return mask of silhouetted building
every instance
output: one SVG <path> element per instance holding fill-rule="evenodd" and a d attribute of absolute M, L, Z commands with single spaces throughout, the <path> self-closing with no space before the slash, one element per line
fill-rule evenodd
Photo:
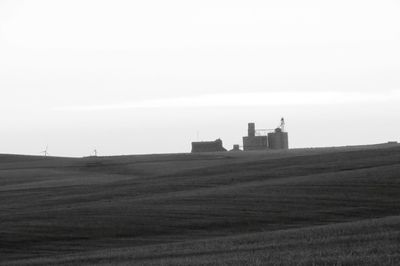
<path fill-rule="evenodd" d="M 288 134 L 285 130 L 285 121 L 283 117 L 279 126 L 274 131 L 269 133 L 266 135 L 264 134 L 270 130 L 268 129 L 263 129 L 255 130 L 255 123 L 248 123 L 248 136 L 243 137 L 243 151 L 257 150 L 278 149 L 289 149 L 288 140 Z"/>
<path fill-rule="evenodd" d="M 268 149 L 268 140 L 267 136 L 256 136 L 255 124 L 253 123 L 249 123 L 248 126 L 248 136 L 243 137 L 243 149 L 244 151 L 253 150 L 263 150 Z"/>
<path fill-rule="evenodd" d="M 218 152 L 227 151 L 223 146 L 222 140 L 220 139 L 216 139 L 218 140 L 212 141 L 192 142 L 192 153 L 203 152 Z"/>
<path fill-rule="evenodd" d="M 271 149 L 288 149 L 288 133 L 281 130 L 281 128 L 276 128 L 274 132 L 272 133 L 268 133 L 268 147 Z"/>
<path fill-rule="evenodd" d="M 248 123 L 248 137 L 255 137 L 255 131 L 256 133 L 255 127 L 255 123 Z"/>
<path fill-rule="evenodd" d="M 237 144 L 235 144 L 234 146 L 233 144 L 233 149 L 229 151 L 235 152 L 240 151 L 238 152 L 243 151 L 239 148 L 241 147 Z"/>

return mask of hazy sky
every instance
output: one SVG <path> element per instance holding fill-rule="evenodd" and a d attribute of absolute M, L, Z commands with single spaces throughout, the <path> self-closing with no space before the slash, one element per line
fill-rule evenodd
<path fill-rule="evenodd" d="M 190 142 L 197 139 L 212 140 L 221 137 L 227 149 L 241 141 L 241 137 L 247 133 L 247 122 L 255 122 L 257 128 L 272 128 L 277 126 L 282 116 L 286 118 L 291 147 L 306 147 L 363 144 L 400 140 L 400 1 L 341 1 L 236 1 L 232 0 L 192 1 L 106 1 L 92 0 L 44 1 L 0 0 L 0 153 L 14 153 L 37 154 L 48 144 L 51 155 L 85 156 L 97 147 L 101 155 L 174 152 L 190 152 Z"/>

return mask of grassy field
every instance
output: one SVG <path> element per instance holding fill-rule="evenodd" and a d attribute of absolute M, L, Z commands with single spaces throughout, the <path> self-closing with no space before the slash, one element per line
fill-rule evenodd
<path fill-rule="evenodd" d="M 0 265 L 9 265 L 216 265 L 400 265 L 400 145 L 376 145 L 369 146 L 291 150 L 285 151 L 191 154 L 148 155 L 80 158 L 64 158 L 0 155 Z"/>

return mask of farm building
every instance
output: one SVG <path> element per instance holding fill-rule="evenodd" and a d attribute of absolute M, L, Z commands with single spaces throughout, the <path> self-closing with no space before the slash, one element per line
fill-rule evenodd
<path fill-rule="evenodd" d="M 232 152 L 238 152 L 243 151 L 239 148 L 241 147 L 237 144 L 235 144 L 234 146 L 233 144 L 233 149 L 229 150 Z"/>
<path fill-rule="evenodd" d="M 285 122 L 282 117 L 280 126 L 273 130 L 271 129 L 262 129 L 256 130 L 255 123 L 248 123 L 248 136 L 243 137 L 243 150 L 247 151 L 254 150 L 279 149 L 289 149 L 288 142 L 288 133 L 284 131 L 285 126 Z M 267 134 L 265 134 L 269 131 L 274 131 Z"/>
<path fill-rule="evenodd" d="M 267 136 L 256 136 L 256 134 L 255 123 L 249 123 L 248 126 L 248 136 L 243 137 L 243 150 L 247 151 L 250 150 L 263 150 L 268 149 L 268 141 Z"/>
<path fill-rule="evenodd" d="M 216 139 L 218 140 L 212 141 L 192 142 L 192 153 L 203 152 L 218 152 L 227 151 L 223 146 L 222 140 L 220 139 Z"/>
<path fill-rule="evenodd" d="M 268 147 L 271 149 L 288 149 L 288 134 L 287 132 L 283 132 L 281 128 L 276 128 L 274 132 L 272 133 L 268 133 Z"/>

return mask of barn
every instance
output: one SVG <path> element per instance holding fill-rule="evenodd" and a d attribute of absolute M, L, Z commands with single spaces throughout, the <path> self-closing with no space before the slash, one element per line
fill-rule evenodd
<path fill-rule="evenodd" d="M 205 152 L 218 152 L 227 151 L 223 146 L 222 140 L 220 139 L 218 139 L 214 141 L 206 141 L 196 142 L 192 142 L 192 153 Z"/>

